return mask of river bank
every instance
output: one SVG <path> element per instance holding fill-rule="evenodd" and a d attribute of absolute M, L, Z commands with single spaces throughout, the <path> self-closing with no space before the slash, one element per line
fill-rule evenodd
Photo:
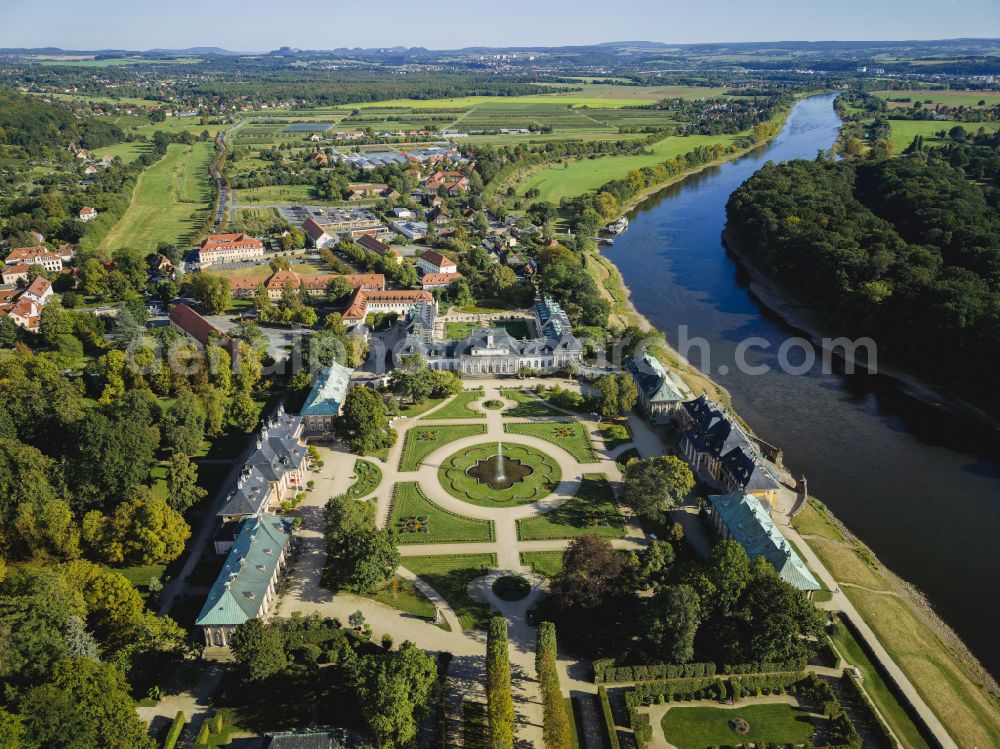
<path fill-rule="evenodd" d="M 952 627 L 947 624 L 917 587 L 893 572 L 827 509 L 833 528 L 843 528 L 827 540 L 812 538 L 808 542 L 837 580 L 844 580 L 846 594 L 877 633 L 879 640 L 962 746 L 1000 746 L 1000 712 L 996 684 Z M 587 266 L 613 305 L 613 322 L 619 325 L 635 324 L 644 329 L 661 329 L 666 322 L 658 326 L 639 309 L 617 263 L 595 251 L 587 254 Z M 698 393 L 700 384 L 732 406 L 729 390 L 704 372 L 697 369 L 668 342 L 660 356 Z M 682 184 L 676 190 L 665 192 L 662 186 L 635 200 L 630 206 L 644 213 L 654 210 L 646 207 L 646 201 L 663 192 L 665 201 L 686 191 Z M 716 182 L 719 175 L 692 178 L 712 166 L 706 165 L 673 181 Z M 641 241 L 655 240 L 653 255 L 663 255 L 662 230 Z M 693 270 L 682 278 L 681 289 L 699 288 L 691 285 L 701 270 Z M 640 281 L 656 275 L 656 266 L 642 265 Z M 665 235 L 673 239 L 678 230 L 685 243 L 691 241 L 684 231 L 670 228 Z M 654 298 L 662 305 L 670 295 L 658 288 Z M 634 217 L 628 237 L 641 230 Z M 636 252 L 634 242 L 627 240 L 621 243 Z M 710 293 L 709 300 L 715 307 L 721 302 Z M 780 410 L 785 419 L 792 418 L 784 407 Z M 861 587 L 867 579 L 871 591 Z"/>
<path fill-rule="evenodd" d="M 907 395 L 925 402 L 929 407 L 949 410 L 953 413 L 979 421 L 1000 431 L 1000 417 L 986 411 L 977 405 L 950 392 L 943 386 L 931 383 L 920 377 L 878 361 L 874 372 L 869 366 L 868 362 L 853 356 L 850 352 L 830 346 L 830 338 L 837 335 L 821 330 L 822 326 L 813 320 L 813 311 L 794 300 L 788 292 L 755 265 L 750 257 L 740 248 L 738 239 L 731 230 L 722 231 L 722 241 L 731 258 L 749 278 L 748 291 L 764 307 L 780 319 L 786 325 L 810 340 L 815 347 L 836 357 L 844 362 L 865 372 L 894 380 Z"/>

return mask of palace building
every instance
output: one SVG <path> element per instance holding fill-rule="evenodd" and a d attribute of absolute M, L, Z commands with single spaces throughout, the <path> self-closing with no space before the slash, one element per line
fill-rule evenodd
<path fill-rule="evenodd" d="M 353 370 L 334 362 L 314 377 L 311 390 L 300 412 L 304 433 L 309 434 L 327 434 L 332 432 L 336 418 L 340 414 L 344 400 L 348 391 Z"/>
<path fill-rule="evenodd" d="M 809 596 L 822 587 L 774 523 L 767 509 L 757 497 L 738 491 L 723 495 L 710 496 L 706 510 L 716 534 L 723 540 L 734 540 L 744 548 L 751 560 L 763 556 L 775 569 L 781 578 Z"/>

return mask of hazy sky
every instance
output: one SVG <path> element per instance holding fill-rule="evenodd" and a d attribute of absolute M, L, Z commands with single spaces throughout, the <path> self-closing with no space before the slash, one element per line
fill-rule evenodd
<path fill-rule="evenodd" d="M 139 49 L 219 46 L 233 50 L 264 51 L 284 45 L 309 49 L 344 47 L 417 46 L 440 49 L 474 46 L 556 45 L 628 40 L 678 42 L 797 40 L 930 39 L 961 37 L 1000 37 L 1000 0 L 655 0 L 277 0 L 0 0 L 0 47 L 61 47 L 67 49 Z"/>

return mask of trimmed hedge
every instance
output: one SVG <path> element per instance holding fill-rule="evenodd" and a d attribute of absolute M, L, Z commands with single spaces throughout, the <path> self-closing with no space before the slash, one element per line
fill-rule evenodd
<path fill-rule="evenodd" d="M 653 735 L 651 722 L 649 716 L 644 713 L 640 713 L 638 709 L 643 704 L 634 690 L 625 692 L 625 702 L 629 715 L 631 728 L 632 728 L 637 749 L 645 749 L 646 743 L 652 740 Z"/>
<path fill-rule="evenodd" d="M 806 667 L 806 660 L 802 660 L 785 662 L 770 662 L 735 664 L 726 664 L 720 670 L 722 674 L 729 675 L 800 672 Z"/>
<path fill-rule="evenodd" d="M 615 666 L 613 659 L 602 659 L 594 661 L 595 675 L 595 684 L 638 681 L 655 681 L 666 679 L 711 676 L 716 675 L 716 665 L 710 662 L 702 663 L 674 664 L 658 664 L 623 666 Z"/>
<path fill-rule="evenodd" d="M 166 735 L 162 749 L 175 749 L 177 743 L 186 724 L 186 718 L 183 711 L 179 711 L 176 715 Z"/>
<path fill-rule="evenodd" d="M 615 723 L 607 691 L 605 686 L 601 685 L 598 689 L 598 693 L 601 704 L 604 721 L 611 749 L 621 749 L 620 743 L 618 739 Z"/>
<path fill-rule="evenodd" d="M 899 745 L 895 738 L 891 735 L 890 730 L 876 711 L 874 705 L 863 690 L 859 681 L 849 669 L 845 669 L 843 673 L 843 681 L 849 685 L 848 690 L 852 692 L 869 713 L 871 730 L 877 733 L 881 743 L 891 749 L 898 749 Z"/>
<path fill-rule="evenodd" d="M 793 672 L 791 673 L 765 674 L 735 677 L 730 679 L 734 699 L 746 696 L 753 696 L 759 694 L 782 694 L 791 687 L 807 679 L 808 675 L 804 672 Z"/>

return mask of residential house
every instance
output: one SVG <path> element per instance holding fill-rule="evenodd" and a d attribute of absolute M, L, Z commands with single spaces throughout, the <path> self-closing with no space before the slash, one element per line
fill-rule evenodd
<path fill-rule="evenodd" d="M 88 222 L 97 218 L 97 212 L 93 207 L 86 206 L 79 209 L 78 217 L 81 222 Z"/>
<path fill-rule="evenodd" d="M 23 293 L 23 297 L 30 299 L 40 305 L 44 306 L 49 300 L 53 294 L 52 284 L 44 277 L 38 276 L 26 288 Z"/>
<path fill-rule="evenodd" d="M 407 220 L 414 218 L 415 214 L 411 209 L 403 207 L 397 207 L 392 210 L 392 214 L 397 218 Z"/>
<path fill-rule="evenodd" d="M 426 290 L 441 288 L 441 289 L 450 287 L 462 278 L 462 274 L 457 272 L 452 273 L 426 273 L 421 278 L 421 287 Z"/>
<path fill-rule="evenodd" d="M 216 264 L 242 262 L 264 258 L 264 247 L 261 241 L 244 233 L 231 233 L 229 234 L 210 234 L 200 245 L 198 253 L 198 264 L 203 268 Z"/>
<path fill-rule="evenodd" d="M 63 261 L 59 254 L 53 253 L 42 245 L 30 247 L 14 248 L 6 257 L 5 264 L 10 265 L 41 265 L 47 272 L 60 272 L 63 267 Z"/>
<path fill-rule="evenodd" d="M 0 313 L 8 316 L 17 326 L 36 333 L 40 328 L 40 319 L 42 306 L 29 297 L 18 294 L 9 301 L 0 303 Z"/>
<path fill-rule="evenodd" d="M 681 429 L 680 452 L 702 480 L 720 487 L 726 492 L 742 491 L 774 504 L 780 486 L 775 471 L 764 459 L 755 443 L 725 409 L 713 402 L 704 393 L 699 398 L 684 402 L 678 411 L 679 423 Z"/>
<path fill-rule="evenodd" d="M 445 171 L 439 170 L 430 176 L 425 183 L 425 188 L 430 191 L 437 191 L 443 189 L 450 193 L 454 194 L 467 191 L 469 188 L 469 178 L 461 172 L 455 171 Z"/>
<path fill-rule="evenodd" d="M 422 273 L 433 273 L 437 274 L 454 273 L 458 272 L 456 264 L 445 256 L 435 251 L 427 251 L 418 257 L 418 267 Z"/>
<path fill-rule="evenodd" d="M 765 505 L 755 496 L 739 491 L 727 494 L 710 496 L 706 511 L 717 536 L 723 540 L 734 540 L 744 548 L 751 560 L 762 556 L 773 566 L 781 578 L 811 598 L 813 593 L 822 587 L 791 544 L 784 536 L 773 521 Z"/>
<path fill-rule="evenodd" d="M 374 252 L 387 259 L 391 259 L 399 266 L 402 262 L 402 257 L 400 253 L 389 245 L 373 236 L 368 235 L 364 235 L 358 238 L 357 243 L 364 248 Z"/>
<path fill-rule="evenodd" d="M 624 363 L 624 367 L 632 376 L 639 394 L 639 406 L 650 421 L 662 423 L 671 421 L 677 414 L 683 402 L 691 397 L 686 385 L 667 371 L 660 361 L 652 354 L 644 353 L 639 359 L 629 358 Z"/>
<path fill-rule="evenodd" d="M 20 283 L 27 284 L 30 269 L 30 265 L 23 263 L 19 263 L 14 265 L 5 265 L 0 268 L 0 282 L 6 285 L 12 285 Z"/>
<path fill-rule="evenodd" d="M 442 206 L 438 206 L 433 208 L 427 213 L 428 222 L 438 226 L 446 224 L 451 218 L 450 213 Z"/>
<path fill-rule="evenodd" d="M 231 548 L 222 569 L 214 583 L 195 622 L 202 630 L 206 647 L 229 647 L 234 629 L 252 619 L 265 618 L 270 611 L 274 602 L 281 573 L 285 567 L 291 549 L 293 524 L 291 519 L 269 514 L 264 514 L 245 519 L 239 534 Z"/>
<path fill-rule="evenodd" d="M 340 414 L 349 385 L 353 370 L 334 362 L 316 375 L 313 380 L 310 392 L 300 412 L 302 420 L 304 433 L 312 435 L 332 433 L 336 419 Z"/>

